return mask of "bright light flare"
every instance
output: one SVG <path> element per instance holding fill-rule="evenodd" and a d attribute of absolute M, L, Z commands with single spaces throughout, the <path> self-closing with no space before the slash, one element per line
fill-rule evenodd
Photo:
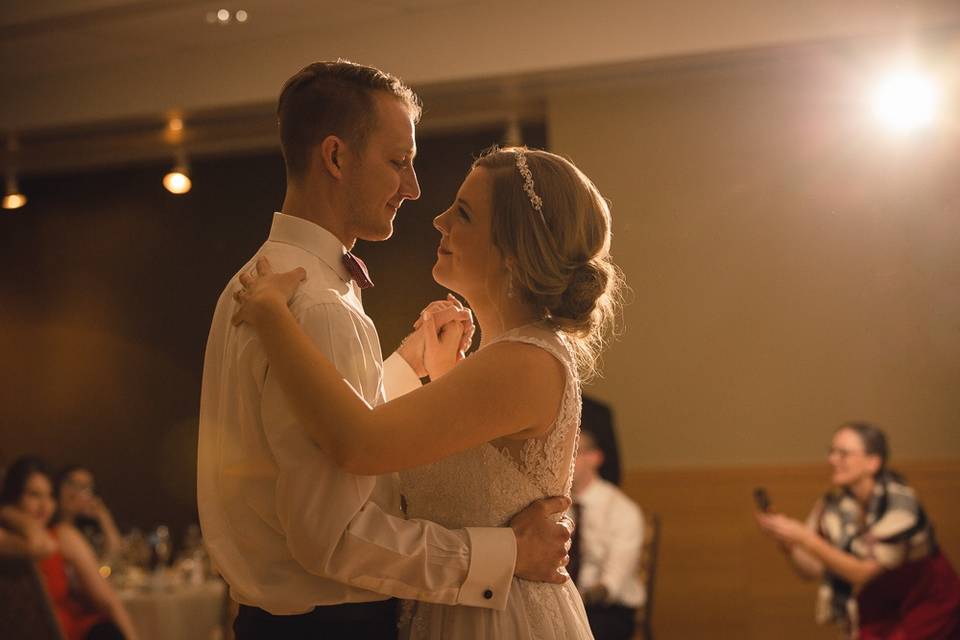
<path fill-rule="evenodd" d="M 872 92 L 871 101 L 874 114 L 881 123 L 895 132 L 904 133 L 920 129 L 932 124 L 937 114 L 940 96 L 937 84 L 930 76 L 914 70 L 900 70 L 889 74 L 880 80 Z"/>

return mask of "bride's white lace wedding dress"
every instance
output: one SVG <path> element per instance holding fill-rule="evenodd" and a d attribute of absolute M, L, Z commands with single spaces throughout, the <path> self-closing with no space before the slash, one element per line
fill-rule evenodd
<path fill-rule="evenodd" d="M 428 519 L 450 528 L 473 526 L 506 526 L 513 515 L 535 500 L 546 496 L 569 495 L 572 481 L 572 469 L 579 429 L 581 402 L 579 381 L 571 354 L 564 338 L 541 323 L 510 330 L 491 343 L 516 341 L 534 345 L 548 351 L 562 363 L 566 371 L 566 383 L 557 420 L 544 436 L 523 441 L 507 440 L 487 444 L 400 474 L 401 490 L 406 500 L 409 517 Z M 472 607 L 406 602 L 400 637 L 406 639 L 472 639 L 535 640 L 592 638 L 581 598 L 571 580 L 559 585 L 526 581 L 514 577 L 506 608 L 502 611 Z"/>

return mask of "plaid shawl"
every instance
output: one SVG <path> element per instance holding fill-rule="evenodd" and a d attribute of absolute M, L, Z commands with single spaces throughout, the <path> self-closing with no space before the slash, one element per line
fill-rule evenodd
<path fill-rule="evenodd" d="M 859 503 L 847 489 L 837 489 L 827 494 L 811 515 L 811 523 L 820 535 L 837 547 L 862 559 L 872 559 L 888 570 L 897 568 L 907 562 L 921 559 L 936 553 L 937 545 L 932 526 L 912 489 L 896 473 L 885 471 L 878 476 L 875 488 L 865 512 Z M 818 623 L 834 622 L 853 631 L 857 626 L 856 600 L 851 585 L 842 578 L 826 571 L 818 594 L 816 617 Z"/>

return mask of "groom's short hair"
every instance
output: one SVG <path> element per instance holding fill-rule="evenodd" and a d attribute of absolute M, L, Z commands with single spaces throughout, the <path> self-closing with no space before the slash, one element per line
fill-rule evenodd
<path fill-rule="evenodd" d="M 288 179 L 300 179 L 306 175 L 312 148 L 330 135 L 336 135 L 360 150 L 364 149 L 369 135 L 376 126 L 376 104 L 373 92 L 385 92 L 402 101 L 408 108 L 415 123 L 420 120 L 421 108 L 418 96 L 397 78 L 376 68 L 357 64 L 345 60 L 314 62 L 287 80 L 280 94 L 277 112 L 282 150 Z"/>

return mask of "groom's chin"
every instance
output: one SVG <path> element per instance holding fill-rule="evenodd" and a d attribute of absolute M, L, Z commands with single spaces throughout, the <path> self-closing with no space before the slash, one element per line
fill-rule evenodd
<path fill-rule="evenodd" d="M 373 229 L 373 228 L 365 230 L 363 235 L 357 236 L 362 240 L 374 242 L 384 241 L 390 239 L 394 233 L 394 229 L 392 223 L 383 227 Z"/>

